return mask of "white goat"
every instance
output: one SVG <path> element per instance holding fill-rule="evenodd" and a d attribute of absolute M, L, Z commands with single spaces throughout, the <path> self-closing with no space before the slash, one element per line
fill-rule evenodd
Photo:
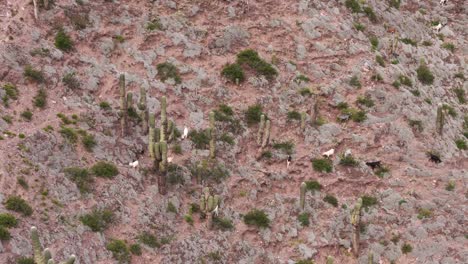
<path fill-rule="evenodd" d="M 138 160 L 137 160 L 133 162 L 128 163 L 130 164 L 128 165 L 133 168 L 136 168 L 139 164 Z"/>
<path fill-rule="evenodd" d="M 348 157 L 348 156 L 352 155 L 351 149 L 347 149 L 344 153 L 344 157 Z"/>
<path fill-rule="evenodd" d="M 173 157 L 168 157 L 167 159 L 168 163 L 171 163 L 173 159 Z"/>
<path fill-rule="evenodd" d="M 441 31 L 439 30 L 444 26 L 440 23 L 437 25 L 432 27 L 433 30 L 437 32 Z"/>
<path fill-rule="evenodd" d="M 449 0 L 440 0 L 440 5 L 446 5 L 448 1 Z"/>
<path fill-rule="evenodd" d="M 184 139 L 186 139 L 188 135 L 188 129 L 185 125 L 184 129 L 183 134 L 181 138 Z"/>
<path fill-rule="evenodd" d="M 327 151 L 323 153 L 322 152 L 322 156 L 324 156 L 328 158 L 334 154 L 334 149 L 331 149 Z"/>
<path fill-rule="evenodd" d="M 211 212 L 214 213 L 214 214 L 217 218 L 219 213 L 219 208 L 217 204 L 216 208 Z"/>

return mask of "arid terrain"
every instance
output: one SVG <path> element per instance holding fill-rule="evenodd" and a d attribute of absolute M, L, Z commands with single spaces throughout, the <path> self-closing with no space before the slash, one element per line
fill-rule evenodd
<path fill-rule="evenodd" d="M 77 264 L 138 263 L 144 264 L 207 263 L 276 264 L 389 263 L 468 264 L 468 109 L 467 105 L 468 1 L 450 0 L 443 4 L 438 0 L 213 0 L 0 0 L 0 209 L 0 264 L 35 264 L 31 227 L 37 227 L 41 244 L 51 252 L 56 264 L 74 254 Z"/>

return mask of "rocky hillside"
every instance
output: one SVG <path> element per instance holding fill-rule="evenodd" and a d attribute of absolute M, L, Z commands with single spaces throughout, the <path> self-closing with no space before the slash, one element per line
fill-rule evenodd
<path fill-rule="evenodd" d="M 449 0 L 442 6 L 438 0 L 346 0 L 330 1 L 304 0 L 95 0 L 4 0 L 0 2 L 0 238 L 0 263 L 25 263 L 41 262 L 39 242 L 31 239 L 31 227 L 36 226 L 40 244 L 51 252 L 56 264 L 74 254 L 76 264 L 129 263 L 328 263 L 468 263 L 467 204 L 468 157 L 467 68 L 467 1 Z"/>

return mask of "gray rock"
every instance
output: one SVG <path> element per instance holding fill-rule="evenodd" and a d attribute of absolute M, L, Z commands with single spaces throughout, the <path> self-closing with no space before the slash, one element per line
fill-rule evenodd
<path fill-rule="evenodd" d="M 217 48 L 221 48 L 225 51 L 229 51 L 231 50 L 231 46 L 238 43 L 244 45 L 248 43 L 247 39 L 250 38 L 250 34 L 240 26 L 233 25 L 226 28 L 225 29 L 223 35 L 215 40 L 215 47 Z"/>
<path fill-rule="evenodd" d="M 303 244 L 299 244 L 298 247 L 298 249 L 302 257 L 302 258 L 307 259 L 312 258 L 317 252 L 317 250 L 312 248 L 309 248 L 307 245 Z"/>

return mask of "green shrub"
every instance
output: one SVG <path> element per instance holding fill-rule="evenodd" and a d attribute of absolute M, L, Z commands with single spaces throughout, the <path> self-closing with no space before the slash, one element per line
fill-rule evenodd
<path fill-rule="evenodd" d="M 110 110 L 111 108 L 110 104 L 108 102 L 104 101 L 102 103 L 101 101 L 99 105 L 102 110 Z"/>
<path fill-rule="evenodd" d="M 5 241 L 10 240 L 11 236 L 9 232 L 5 227 L 1 226 L 0 227 L 0 241 Z"/>
<path fill-rule="evenodd" d="M 129 250 L 131 253 L 132 254 L 137 256 L 141 256 L 142 254 L 142 250 L 140 244 L 132 244 L 131 246 L 130 244 Z"/>
<path fill-rule="evenodd" d="M 388 167 L 383 166 L 379 167 L 374 173 L 380 178 L 383 178 L 386 173 L 390 172 L 390 169 Z"/>
<path fill-rule="evenodd" d="M 396 9 L 399 9 L 401 2 L 401 0 L 391 0 L 387 1 L 389 2 L 389 7 L 392 7 Z"/>
<path fill-rule="evenodd" d="M 341 157 L 340 155 L 340 162 L 339 164 L 344 166 L 355 167 L 358 165 L 359 165 L 359 163 L 352 155 L 348 155 L 346 156 L 342 155 Z"/>
<path fill-rule="evenodd" d="M 25 137 L 26 136 L 22 133 L 21 133 L 17 136 L 21 139 L 24 139 Z"/>
<path fill-rule="evenodd" d="M 116 176 L 119 172 L 117 168 L 114 164 L 102 161 L 99 161 L 91 167 L 91 172 L 98 177 L 108 178 L 112 178 Z"/>
<path fill-rule="evenodd" d="M 418 120 L 416 120 L 408 119 L 408 121 L 409 125 L 417 130 L 417 131 L 422 132 L 423 130 L 422 121 Z"/>
<path fill-rule="evenodd" d="M 78 138 L 77 132 L 72 128 L 67 127 L 63 126 L 59 132 L 69 143 L 74 144 L 77 142 Z"/>
<path fill-rule="evenodd" d="M 299 92 L 301 95 L 302 96 L 308 96 L 312 95 L 312 93 L 310 89 L 308 88 L 303 88 L 299 90 Z"/>
<path fill-rule="evenodd" d="M 460 104 L 464 104 L 466 103 L 465 94 L 465 90 L 462 88 L 456 88 L 455 87 L 454 92 L 456 95 Z"/>
<path fill-rule="evenodd" d="M 251 68 L 257 72 L 257 74 L 264 75 L 267 79 L 271 79 L 277 75 L 278 73 L 274 67 L 270 64 L 260 58 L 259 54 L 255 51 L 251 49 L 247 49 L 240 52 L 237 56 L 237 63 L 240 65 L 247 65 Z"/>
<path fill-rule="evenodd" d="M 192 215 L 186 214 L 185 216 L 184 214 L 184 219 L 188 224 L 193 225 L 194 221 Z"/>
<path fill-rule="evenodd" d="M 305 212 L 298 215 L 298 220 L 301 224 L 303 226 L 308 226 L 310 225 L 309 214 Z"/>
<path fill-rule="evenodd" d="M 332 172 L 333 166 L 332 162 L 331 160 L 322 158 L 323 159 L 313 159 L 312 161 L 313 169 L 316 171 L 320 172 L 324 172 L 328 173 Z"/>
<path fill-rule="evenodd" d="M 13 119 L 12 116 L 8 115 L 4 116 L 2 118 L 6 123 L 11 124 L 12 124 Z"/>
<path fill-rule="evenodd" d="M 446 49 L 453 53 L 455 50 L 455 45 L 452 43 L 443 43 L 442 46 L 442 48 Z"/>
<path fill-rule="evenodd" d="M 463 139 L 458 139 L 454 141 L 456 142 L 455 143 L 458 149 L 463 150 L 467 150 L 467 144 L 465 140 Z"/>
<path fill-rule="evenodd" d="M 69 167 L 64 169 L 64 174 L 72 180 L 76 185 L 80 191 L 82 193 L 86 193 L 91 191 L 91 184 L 93 181 L 93 179 L 86 168 L 74 167 Z"/>
<path fill-rule="evenodd" d="M 30 121 L 31 121 L 33 114 L 29 109 L 27 110 L 26 110 L 21 113 L 21 118 L 22 116 L 25 120 Z"/>
<path fill-rule="evenodd" d="M 245 117 L 246 121 L 249 126 L 255 124 L 259 123 L 261 118 L 262 112 L 262 106 L 258 104 L 254 104 L 256 105 L 249 106 L 248 108 L 245 112 Z"/>
<path fill-rule="evenodd" d="M 172 150 L 175 154 L 180 155 L 182 154 L 182 149 L 181 145 L 177 143 L 178 144 L 175 144 L 172 148 Z"/>
<path fill-rule="evenodd" d="M 350 79 L 349 84 L 351 85 L 358 88 L 361 88 L 362 85 L 361 84 L 358 76 L 355 75 Z"/>
<path fill-rule="evenodd" d="M 92 134 L 90 134 L 86 133 L 82 138 L 82 142 L 84 147 L 88 152 L 92 152 L 94 147 L 97 145 L 95 138 Z"/>
<path fill-rule="evenodd" d="M 120 263 L 126 263 L 130 262 L 131 258 L 130 252 L 125 241 L 116 239 L 112 239 L 106 246 L 107 250 L 111 251 L 114 259 L 115 259 Z"/>
<path fill-rule="evenodd" d="M 316 191 L 320 191 L 322 188 L 322 186 L 318 181 L 314 180 L 308 180 L 310 181 L 305 181 L 306 185 L 306 190 L 309 191 L 313 193 Z"/>
<path fill-rule="evenodd" d="M 79 81 L 75 76 L 75 74 L 74 72 L 70 72 L 70 73 L 65 74 L 63 78 L 62 77 L 62 82 L 69 88 L 73 90 L 80 88 L 80 84 L 81 85 Z"/>
<path fill-rule="evenodd" d="M 5 92 L 5 94 L 2 98 L 2 102 L 3 101 L 5 106 L 7 106 L 9 105 L 8 101 L 9 99 L 16 100 L 18 99 L 19 92 L 16 86 L 12 84 L 8 83 L 7 83 L 2 87 Z"/>
<path fill-rule="evenodd" d="M 264 159 L 271 159 L 272 157 L 272 152 L 270 151 L 263 151 L 261 155 L 261 158 Z"/>
<path fill-rule="evenodd" d="M 208 163 L 206 160 L 201 163 L 201 167 L 195 164 L 193 164 L 190 168 L 191 173 L 194 178 L 199 177 L 204 180 L 211 180 L 217 183 L 219 183 L 230 175 L 228 170 L 222 165 L 217 163 Z"/>
<path fill-rule="evenodd" d="M 151 21 L 147 23 L 146 28 L 147 30 L 151 31 L 155 30 L 159 30 L 160 31 L 164 29 L 164 28 L 159 18 L 156 18 Z"/>
<path fill-rule="evenodd" d="M 433 84 L 434 78 L 434 77 L 429 68 L 423 63 L 421 63 L 417 70 L 416 69 L 418 80 L 422 83 L 426 85 L 430 85 Z"/>
<path fill-rule="evenodd" d="M 58 117 L 60 118 L 63 123 L 64 124 L 66 125 L 74 123 L 67 117 L 67 116 L 62 113 L 58 113 L 57 116 Z"/>
<path fill-rule="evenodd" d="M 225 65 L 221 73 L 221 74 L 229 80 L 234 83 L 238 83 L 236 82 L 242 83 L 245 79 L 244 71 L 240 65 L 236 63 L 232 63 L 234 64 L 229 64 Z"/>
<path fill-rule="evenodd" d="M 361 197 L 362 201 L 362 208 L 364 208 L 367 212 L 368 210 L 368 208 L 377 204 L 378 204 L 377 200 L 378 199 L 372 196 L 365 195 Z"/>
<path fill-rule="evenodd" d="M 0 226 L 2 227 L 9 228 L 16 227 L 18 222 L 16 218 L 12 215 L 8 213 L 0 213 Z"/>
<path fill-rule="evenodd" d="M 27 182 L 24 178 L 25 177 L 19 176 L 21 177 L 17 177 L 17 183 L 26 190 L 29 189 L 29 186 Z"/>
<path fill-rule="evenodd" d="M 401 85 L 401 83 L 397 80 L 395 80 L 392 84 L 395 88 L 399 89 Z"/>
<path fill-rule="evenodd" d="M 378 20 L 376 15 L 372 8 L 368 6 L 367 6 L 363 8 L 363 12 L 364 12 L 371 22 L 376 23 Z"/>
<path fill-rule="evenodd" d="M 457 117 L 457 113 L 455 109 L 451 106 L 446 104 L 443 104 L 442 108 L 447 111 L 448 114 L 452 117 Z"/>
<path fill-rule="evenodd" d="M 349 9 L 354 13 L 357 13 L 361 12 L 361 8 L 359 2 L 356 0 L 346 0 L 345 2 L 345 6 Z"/>
<path fill-rule="evenodd" d="M 25 200 L 18 196 L 13 196 L 8 197 L 5 203 L 5 207 L 6 209 L 21 213 L 25 216 L 29 216 L 33 214 L 33 210 L 29 204 Z"/>
<path fill-rule="evenodd" d="M 338 207 L 338 201 L 336 197 L 332 195 L 327 194 L 324 198 L 323 201 L 324 201 L 330 204 L 335 207 Z"/>
<path fill-rule="evenodd" d="M 226 143 L 230 145 L 234 145 L 234 138 L 229 135 L 230 134 L 224 133 L 219 137 L 219 140 Z"/>
<path fill-rule="evenodd" d="M 362 110 L 358 110 L 360 111 L 353 111 L 351 115 L 351 119 L 355 122 L 362 122 L 366 120 L 367 119 L 366 112 Z"/>
<path fill-rule="evenodd" d="M 260 228 L 264 228 L 269 227 L 270 224 L 270 220 L 268 216 L 263 210 L 253 209 L 245 215 L 243 217 L 244 223 L 248 225 L 252 225 Z"/>
<path fill-rule="evenodd" d="M 34 259 L 30 257 L 21 257 L 17 259 L 16 262 L 18 264 L 35 264 Z"/>
<path fill-rule="evenodd" d="M 456 73 L 454 76 L 454 78 L 458 78 L 464 81 L 465 79 L 463 72 L 458 72 L 460 73 Z"/>
<path fill-rule="evenodd" d="M 37 94 L 36 95 L 33 99 L 33 102 L 34 106 L 41 108 L 45 108 L 45 107 L 47 103 L 47 94 L 45 90 L 43 89 L 39 89 Z"/>
<path fill-rule="evenodd" d="M 23 75 L 28 79 L 34 81 L 38 83 L 41 83 L 45 81 L 44 75 L 43 75 L 42 71 L 36 70 L 30 65 L 26 65 L 28 66 L 25 66 Z"/>
<path fill-rule="evenodd" d="M 176 84 L 180 84 L 181 82 L 181 77 L 179 76 L 179 72 L 176 66 L 168 62 L 163 62 L 165 63 L 158 64 L 157 67 L 158 74 L 157 74 L 161 81 L 165 81 L 170 78 L 174 79 L 174 80 Z"/>
<path fill-rule="evenodd" d="M 399 60 L 397 59 L 393 59 L 391 62 L 391 64 L 397 65 L 398 63 L 399 65 Z"/>
<path fill-rule="evenodd" d="M 413 86 L 412 82 L 410 78 L 404 75 L 399 75 L 398 79 L 400 83 L 409 87 L 412 87 Z"/>
<path fill-rule="evenodd" d="M 215 217 L 213 217 L 213 227 L 216 229 L 225 231 L 226 230 L 230 230 L 234 228 L 234 226 L 231 220 L 227 218 Z"/>
<path fill-rule="evenodd" d="M 183 184 L 184 184 L 184 179 L 182 169 L 183 168 L 175 164 L 172 163 L 168 165 L 167 177 L 167 181 L 170 185 Z"/>
<path fill-rule="evenodd" d="M 455 188 L 455 182 L 451 180 L 447 183 L 445 190 L 446 189 L 448 191 L 453 191 Z"/>
<path fill-rule="evenodd" d="M 417 90 L 410 90 L 410 91 L 414 96 L 418 96 L 419 98 L 420 94 L 420 91 L 416 89 Z"/>
<path fill-rule="evenodd" d="M 289 111 L 287 114 L 287 118 L 290 120 L 301 120 L 301 114 L 299 112 L 295 111 Z"/>
<path fill-rule="evenodd" d="M 146 231 L 141 234 L 138 236 L 140 242 L 152 248 L 159 248 L 161 245 L 156 236 Z"/>
<path fill-rule="evenodd" d="M 364 96 L 366 97 L 360 96 L 359 95 L 356 101 L 356 103 L 361 104 L 359 105 L 363 105 L 367 107 L 372 107 L 374 106 L 374 102 L 370 96 Z"/>
<path fill-rule="evenodd" d="M 294 263 L 296 264 L 315 264 L 313 260 L 307 259 L 301 259 L 303 260 L 299 260 Z"/>
<path fill-rule="evenodd" d="M 365 27 L 365 26 L 360 23 L 354 23 L 354 26 L 357 31 L 364 31 Z"/>
<path fill-rule="evenodd" d="M 286 142 L 282 142 L 274 143 L 272 147 L 275 149 L 280 150 L 286 153 L 287 154 L 292 154 L 294 147 L 294 143 L 291 141 L 284 141 Z"/>
<path fill-rule="evenodd" d="M 210 139 L 209 129 L 207 129 L 203 130 L 195 131 L 197 130 L 191 130 L 188 135 L 192 142 L 193 142 L 196 149 L 207 149 L 209 145 Z"/>
<path fill-rule="evenodd" d="M 378 55 L 376 57 L 376 61 L 381 67 L 385 67 L 385 62 L 382 56 Z"/>
<path fill-rule="evenodd" d="M 63 51 L 68 52 L 72 50 L 73 48 L 73 43 L 70 37 L 70 36 L 67 35 L 63 29 L 59 29 L 55 37 L 55 46 L 59 49 Z"/>
<path fill-rule="evenodd" d="M 304 82 L 308 82 L 311 80 L 306 76 L 301 74 L 299 75 L 294 78 L 294 82 L 300 84 L 298 83 Z"/>
<path fill-rule="evenodd" d="M 124 36 L 120 35 L 114 35 L 113 38 L 115 41 L 115 42 L 119 43 L 123 43 L 125 40 Z"/>
<path fill-rule="evenodd" d="M 89 227 L 94 232 L 101 232 L 105 230 L 114 220 L 114 215 L 112 211 L 108 209 L 93 209 L 93 211 L 80 217 L 80 221 L 85 225 Z"/>
<path fill-rule="evenodd" d="M 382 82 L 383 81 L 383 77 L 378 73 L 374 73 L 371 77 L 371 80 L 378 82 Z"/>
<path fill-rule="evenodd" d="M 404 243 L 401 249 L 403 254 L 407 254 L 411 252 L 413 248 L 412 247 L 410 244 L 406 243 Z"/>
<path fill-rule="evenodd" d="M 407 44 L 413 46 L 417 46 L 417 42 L 409 38 L 403 38 L 399 40 L 401 41 L 401 42 L 405 44 Z"/>
<path fill-rule="evenodd" d="M 379 43 L 379 41 L 377 37 L 375 36 L 371 36 L 369 39 L 370 42 L 372 47 L 372 50 L 375 50 L 373 51 L 377 50 Z"/>

